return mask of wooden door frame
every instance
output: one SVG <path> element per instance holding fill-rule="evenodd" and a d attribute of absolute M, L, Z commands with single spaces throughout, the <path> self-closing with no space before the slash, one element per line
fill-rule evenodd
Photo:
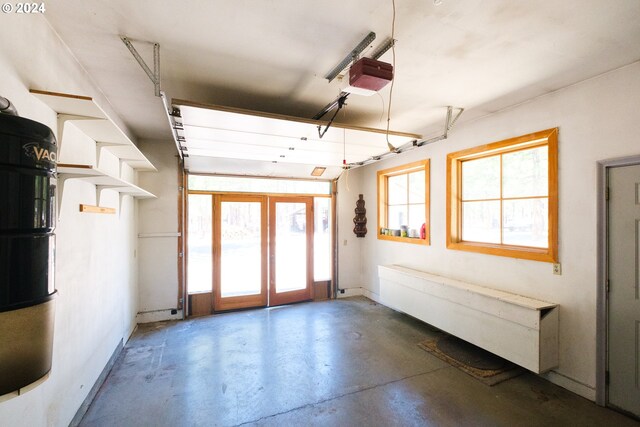
<path fill-rule="evenodd" d="M 184 256 L 179 255 L 178 259 L 183 259 L 183 274 L 184 280 L 182 288 L 184 305 L 183 306 L 183 319 L 211 314 L 213 311 L 213 275 L 212 277 L 209 291 L 193 293 L 189 293 L 188 284 L 189 284 L 188 265 L 190 256 L 188 244 L 189 224 L 189 195 L 199 195 L 210 196 L 212 231 L 211 244 L 213 249 L 214 241 L 213 226 L 214 200 L 214 194 L 210 192 L 190 192 L 185 190 L 187 184 L 188 174 L 184 174 L 184 186 L 182 192 L 184 199 L 184 216 L 181 235 L 183 237 L 181 243 L 184 249 L 182 253 Z M 208 307 L 207 311 L 200 312 L 199 308 L 203 310 Z M 193 314 L 194 308 L 199 309 Z M 213 264 L 213 250 L 211 256 Z"/>
<path fill-rule="evenodd" d="M 215 310 L 215 302 L 218 298 L 216 294 L 216 284 L 215 270 L 212 274 L 211 291 L 202 293 L 189 294 L 188 289 L 187 265 L 189 256 L 187 243 L 188 237 L 188 196 L 192 194 L 197 195 L 207 195 L 211 197 L 212 213 L 212 263 L 214 263 L 215 237 L 220 230 L 215 228 L 216 197 L 227 197 L 232 196 L 241 198 L 248 197 L 260 197 L 265 199 L 265 209 L 269 209 L 269 200 L 275 198 L 292 199 L 306 198 L 311 199 L 311 210 L 312 216 L 311 223 L 315 228 L 315 198 L 326 198 L 330 200 L 331 214 L 331 274 L 329 280 L 329 286 L 328 299 L 335 299 L 337 288 L 337 255 L 338 251 L 337 244 L 337 181 L 331 181 L 331 194 L 285 194 L 263 193 L 244 193 L 224 192 L 209 190 L 190 190 L 187 186 L 189 173 L 184 173 L 184 190 L 182 194 L 184 201 L 184 221 L 183 225 L 184 259 L 184 284 L 181 293 L 184 297 L 185 318 L 195 316 L 212 314 L 221 310 Z M 192 314 L 189 305 L 191 298 L 200 300 L 195 305 L 202 307 L 207 303 L 210 307 L 209 311 L 205 313 Z M 313 271 L 308 271 L 311 282 L 309 299 L 315 299 L 316 285 L 325 281 L 314 282 Z M 312 270 L 314 259 L 313 237 L 307 240 L 310 245 L 308 262 Z M 267 254 L 266 262 L 268 272 L 269 254 Z M 255 307 L 267 306 L 266 302 Z M 223 310 L 230 310 L 243 307 L 235 307 Z M 266 279 L 271 280 L 270 272 Z"/>
<path fill-rule="evenodd" d="M 213 311 L 217 312 L 243 308 L 247 308 L 262 307 L 267 305 L 268 298 L 267 289 L 267 273 L 268 269 L 267 258 L 267 234 L 268 226 L 267 197 L 262 195 L 240 194 L 214 194 L 213 199 L 213 240 L 212 244 L 213 252 Z M 221 242 L 221 230 L 222 226 L 221 209 L 222 202 L 259 202 L 261 206 L 261 294 L 222 298 L 221 291 L 221 257 L 222 253 Z"/>
<path fill-rule="evenodd" d="M 608 360 L 607 356 L 608 346 L 608 295 L 607 291 L 608 271 L 608 225 L 609 217 L 607 199 L 609 169 L 617 167 L 640 165 L 640 155 L 597 161 L 597 300 L 596 335 L 596 403 L 601 406 L 607 406 L 608 402 L 607 366 Z"/>
<path fill-rule="evenodd" d="M 188 318 L 189 305 L 187 285 L 188 281 L 187 272 L 187 259 L 188 255 L 187 250 L 188 216 L 188 193 L 187 189 L 188 175 L 184 169 L 184 165 L 182 160 L 178 158 L 178 198 L 177 202 L 178 214 L 178 232 L 177 247 L 178 255 L 177 260 L 178 282 L 177 309 L 182 311 L 182 320 Z"/>
<path fill-rule="evenodd" d="M 313 299 L 314 289 L 314 258 L 313 254 L 314 234 L 314 197 L 302 196 L 290 195 L 292 196 L 283 196 L 269 197 L 269 306 L 285 304 Z M 306 255 L 307 265 L 307 285 L 305 289 L 297 291 L 291 291 L 284 295 L 279 295 L 276 293 L 275 274 L 275 235 L 276 231 L 275 220 L 275 206 L 277 202 L 298 203 L 305 203 L 307 207 L 305 216 L 306 220 L 305 228 L 307 251 Z"/>

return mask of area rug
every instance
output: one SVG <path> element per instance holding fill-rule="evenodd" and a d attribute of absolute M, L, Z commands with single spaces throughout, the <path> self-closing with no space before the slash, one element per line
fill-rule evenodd
<path fill-rule="evenodd" d="M 492 386 L 507 380 L 518 376 L 525 372 L 524 369 L 504 359 L 474 345 L 450 335 L 444 335 L 437 338 L 423 341 L 417 345 L 437 357 L 480 381 L 488 386 Z"/>

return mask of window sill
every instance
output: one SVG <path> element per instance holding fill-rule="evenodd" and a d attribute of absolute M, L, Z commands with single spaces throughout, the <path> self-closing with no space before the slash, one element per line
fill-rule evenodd
<path fill-rule="evenodd" d="M 378 237 L 379 240 L 383 240 L 407 243 L 425 245 L 430 245 L 428 235 L 426 239 L 406 237 L 383 235 L 379 234 Z"/>
<path fill-rule="evenodd" d="M 548 248 L 540 248 L 516 246 L 502 245 L 484 243 L 470 242 L 450 242 L 446 245 L 448 249 L 459 250 L 507 257 L 531 260 L 552 263 L 557 262 L 557 257 Z"/>

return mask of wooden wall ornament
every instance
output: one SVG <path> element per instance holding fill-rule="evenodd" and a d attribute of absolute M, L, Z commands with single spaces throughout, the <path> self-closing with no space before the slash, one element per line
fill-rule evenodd
<path fill-rule="evenodd" d="M 365 201 L 363 198 L 363 194 L 359 194 L 359 198 L 356 202 L 355 214 L 356 214 L 353 220 L 355 226 L 353 230 L 357 237 L 365 237 L 367 232 L 366 223 L 367 222 L 366 215 Z"/>

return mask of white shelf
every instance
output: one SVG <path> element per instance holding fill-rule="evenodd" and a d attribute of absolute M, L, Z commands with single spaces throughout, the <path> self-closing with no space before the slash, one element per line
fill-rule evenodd
<path fill-rule="evenodd" d="M 58 115 L 58 137 L 59 151 L 61 151 L 63 139 L 64 126 L 66 122 L 71 122 L 85 134 L 96 142 L 96 167 L 100 166 L 100 155 L 103 150 L 107 150 L 134 169 L 146 171 L 158 171 L 129 138 L 90 97 L 36 90 L 32 89 L 31 93 L 55 111 Z M 62 158 L 59 152 L 57 157 Z"/>
<path fill-rule="evenodd" d="M 96 195 L 96 206 L 101 207 L 100 203 L 101 195 L 103 190 L 111 190 L 119 193 L 119 203 L 118 210 L 119 212 L 123 196 L 128 195 L 137 198 L 155 198 L 156 196 L 149 192 L 135 185 L 116 177 L 111 176 L 100 170 L 90 165 L 64 164 L 58 164 L 57 170 L 58 178 L 57 186 L 58 188 L 58 202 L 61 207 L 66 181 L 72 179 L 81 180 L 95 185 Z M 60 207 L 57 212 L 60 213 Z"/>
<path fill-rule="evenodd" d="M 70 122 L 89 138 L 95 142 L 95 158 L 87 159 L 89 164 L 70 164 L 58 163 L 58 213 L 60 213 L 64 192 L 65 182 L 71 179 L 84 181 L 94 185 L 96 193 L 96 206 L 100 207 L 100 199 L 103 190 L 111 190 L 119 193 L 119 209 L 122 203 L 123 196 L 128 195 L 138 198 L 156 198 L 153 194 L 127 181 L 122 179 L 122 164 L 126 163 L 136 170 L 145 171 L 158 171 L 129 138 L 90 97 L 36 90 L 29 90 L 34 97 L 38 98 L 58 114 L 58 159 L 64 159 L 62 153 L 65 125 Z M 120 160 L 117 176 L 110 175 L 100 169 L 100 161 L 103 150 L 107 150 Z"/>
<path fill-rule="evenodd" d="M 90 165 L 81 165 L 59 164 L 57 170 L 59 179 L 82 179 L 83 181 L 91 183 L 99 187 L 107 188 L 123 194 L 130 195 L 137 198 L 155 198 L 156 196 L 149 192 L 128 182 L 109 175 Z"/>

